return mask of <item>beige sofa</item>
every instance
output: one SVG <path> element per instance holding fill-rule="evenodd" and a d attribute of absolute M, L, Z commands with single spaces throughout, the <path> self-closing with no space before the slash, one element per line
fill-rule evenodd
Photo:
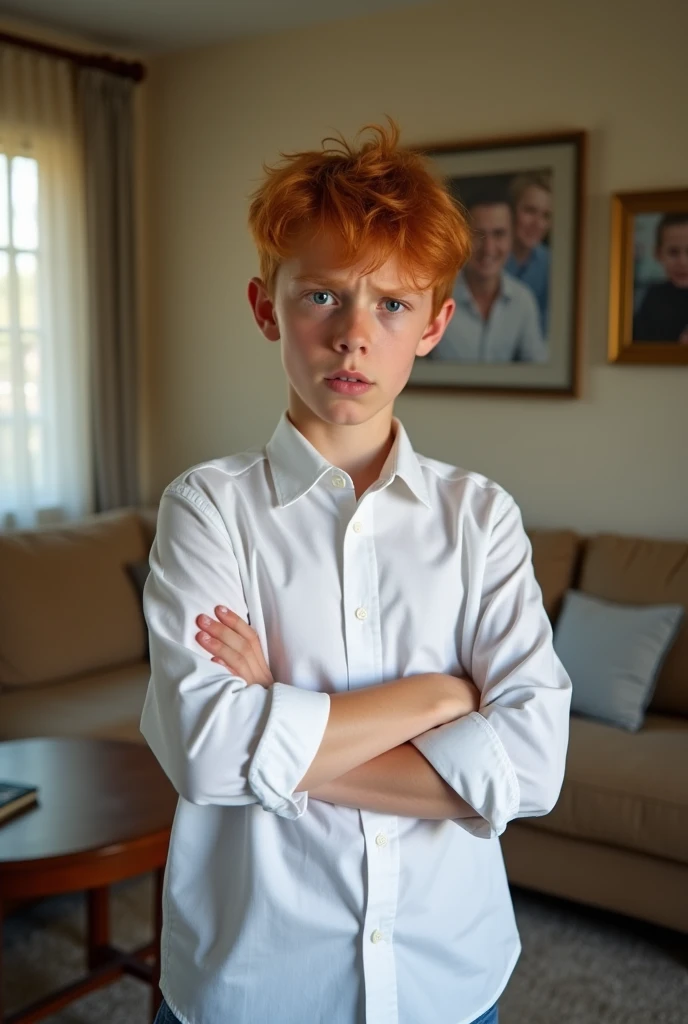
<path fill-rule="evenodd" d="M 156 509 L 127 509 L 88 518 L 75 525 L 0 535 L 0 739 L 44 735 L 88 735 L 140 741 L 139 719 L 149 675 L 141 598 L 126 565 L 146 559 L 154 533 Z M 688 627 L 685 623 L 664 665 L 644 728 L 636 734 L 572 715 L 566 777 L 559 802 L 550 816 L 510 824 L 501 840 L 510 880 L 527 887 L 615 910 L 688 932 Z M 630 604 L 680 602 L 688 609 L 688 544 L 608 535 L 583 538 L 570 531 L 532 531 L 533 559 L 547 612 L 555 623 L 564 593 L 571 586 L 598 597 Z"/>
<path fill-rule="evenodd" d="M 154 533 L 156 509 L 127 509 L 88 517 L 75 524 L 0 535 L 0 739 L 34 736 L 84 735 L 141 741 L 139 721 L 149 675 L 146 632 L 139 593 L 127 565 L 147 559 Z"/>

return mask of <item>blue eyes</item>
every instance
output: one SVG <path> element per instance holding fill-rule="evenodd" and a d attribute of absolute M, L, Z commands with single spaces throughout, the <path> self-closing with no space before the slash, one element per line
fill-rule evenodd
<path fill-rule="evenodd" d="M 310 293 L 313 304 L 319 306 L 323 307 L 327 305 L 327 300 L 332 294 L 323 290 Z M 406 308 L 400 300 L 392 299 L 386 299 L 385 302 L 386 311 L 393 314 L 400 312 Z M 391 306 L 396 308 L 389 308 Z"/>

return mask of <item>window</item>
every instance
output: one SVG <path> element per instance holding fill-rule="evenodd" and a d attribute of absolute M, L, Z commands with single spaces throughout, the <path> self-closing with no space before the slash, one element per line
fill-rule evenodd
<path fill-rule="evenodd" d="M 17 508 L 19 491 L 32 493 L 35 501 L 43 507 L 51 503 L 50 481 L 46 472 L 49 426 L 49 411 L 43 371 L 42 321 L 41 310 L 42 274 L 38 211 L 39 167 L 37 161 L 29 157 L 0 152 L 0 509 Z M 19 479 L 21 474 L 29 475 L 30 479 Z M 29 451 L 29 460 L 21 454 Z"/>
<path fill-rule="evenodd" d="M 72 70 L 67 63 L 10 46 L 0 48 L 0 318 L 0 533 L 79 518 L 92 510 L 93 452 L 90 406 L 87 316 L 84 165 L 82 141 L 76 109 Z"/>

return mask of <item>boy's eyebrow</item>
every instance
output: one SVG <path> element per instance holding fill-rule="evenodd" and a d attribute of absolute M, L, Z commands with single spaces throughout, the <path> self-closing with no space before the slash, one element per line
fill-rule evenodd
<path fill-rule="evenodd" d="M 332 278 L 315 274 L 303 273 L 305 274 L 296 275 L 292 278 L 293 282 L 318 284 L 337 289 L 342 287 L 342 283 Z M 414 290 L 411 288 L 404 288 L 400 283 L 398 286 L 382 287 L 374 286 L 377 291 L 381 294 L 402 293 L 408 295 L 421 295 L 423 290 Z"/>

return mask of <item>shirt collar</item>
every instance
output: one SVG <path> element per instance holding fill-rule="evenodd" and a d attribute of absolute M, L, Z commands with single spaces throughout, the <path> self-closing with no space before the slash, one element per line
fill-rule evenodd
<path fill-rule="evenodd" d="M 465 279 L 463 272 L 460 272 L 457 278 L 453 294 L 456 301 L 471 307 L 475 306 L 474 299 Z M 502 270 L 500 287 L 498 298 L 510 300 L 514 294 L 514 280 L 513 276 Z"/>
<path fill-rule="evenodd" d="M 285 409 L 266 448 L 266 453 L 270 466 L 280 507 L 286 507 L 309 492 L 322 476 L 336 469 L 304 436 L 291 422 Z M 427 487 L 419 461 L 401 421 L 393 417 L 395 439 L 380 475 L 381 486 L 389 486 L 397 476 L 402 478 L 414 495 L 429 508 L 430 502 Z"/>

